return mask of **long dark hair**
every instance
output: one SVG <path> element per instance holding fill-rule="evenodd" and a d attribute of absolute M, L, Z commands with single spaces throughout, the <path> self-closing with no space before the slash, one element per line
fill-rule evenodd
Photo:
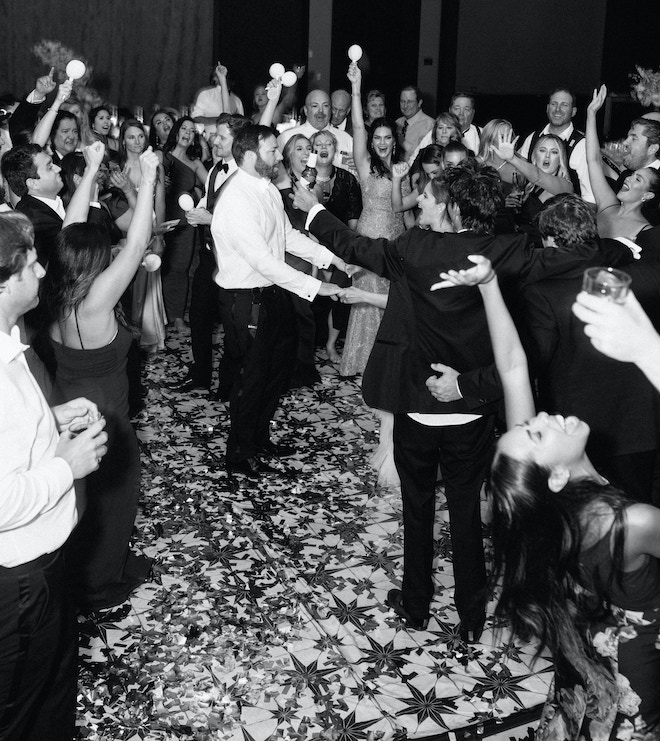
<path fill-rule="evenodd" d="M 96 279 L 111 263 L 111 239 L 106 229 L 99 225 L 87 223 L 75 223 L 64 228 L 57 235 L 55 248 L 50 257 L 47 272 L 41 284 L 41 299 L 42 315 L 45 331 L 52 324 L 77 311 L 80 305 L 88 295 L 91 287 Z M 135 335 L 137 330 L 126 318 L 119 303 L 115 308 L 115 316 L 120 323 Z"/>
<path fill-rule="evenodd" d="M 494 583 L 501 582 L 501 592 L 495 611 L 496 616 L 507 619 L 514 635 L 527 642 L 538 640 L 537 656 L 547 647 L 555 658 L 566 659 L 578 672 L 594 695 L 603 698 L 616 691 L 611 673 L 585 639 L 590 623 L 606 614 L 613 583 L 621 586 L 624 533 L 625 506 L 630 503 L 618 489 L 587 479 L 570 482 L 559 492 L 552 491 L 548 484 L 550 471 L 530 461 L 521 461 L 499 453 L 493 464 L 490 481 L 493 509 Z M 611 533 L 613 539 L 612 568 L 604 578 L 599 572 L 589 573 L 580 565 L 582 551 Z"/>
<path fill-rule="evenodd" d="M 167 140 L 162 148 L 164 153 L 169 153 L 176 147 L 178 134 L 184 122 L 191 122 L 194 129 L 195 123 L 190 116 L 183 116 L 175 121 L 173 126 L 168 135 Z M 187 147 L 186 154 L 191 160 L 200 159 L 202 152 L 198 134 L 195 132 L 192 143 Z"/>
<path fill-rule="evenodd" d="M 391 178 L 391 172 L 389 168 L 376 153 L 373 147 L 373 139 L 375 131 L 380 127 L 389 128 L 392 133 L 393 138 L 392 165 L 400 161 L 400 154 L 397 139 L 397 134 L 396 125 L 388 118 L 383 117 L 375 120 L 372 124 L 368 132 L 367 143 L 367 148 L 370 158 L 370 171 L 381 177 Z"/>

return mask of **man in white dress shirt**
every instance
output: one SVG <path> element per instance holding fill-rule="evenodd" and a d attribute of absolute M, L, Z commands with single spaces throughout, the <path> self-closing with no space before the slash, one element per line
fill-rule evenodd
<path fill-rule="evenodd" d="M 295 352 L 294 317 L 288 291 L 310 301 L 317 295 L 337 295 L 339 286 L 322 282 L 287 265 L 284 259 L 286 250 L 322 268 L 334 264 L 345 270 L 345 263 L 328 250 L 293 228 L 285 214 L 280 194 L 271 181 L 277 174 L 278 164 L 282 159 L 274 134 L 269 127 L 249 125 L 235 135 L 232 150 L 238 168 L 218 197 L 212 217 L 211 230 L 218 266 L 216 281 L 220 287 L 220 299 L 223 315 L 230 318 L 225 324 L 225 350 L 231 353 L 235 365 L 230 394 L 230 432 L 227 440 L 226 459 L 227 470 L 258 479 L 262 473 L 275 471 L 261 457 L 291 455 L 295 450 L 291 447 L 270 441 L 269 426 L 285 386 Z"/>
<path fill-rule="evenodd" d="M 217 269 L 210 228 L 216 198 L 222 186 L 238 168 L 232 153 L 232 146 L 235 134 L 252 122 L 246 116 L 224 113 L 217 119 L 216 136 L 213 145 L 213 153 L 219 160 L 210 171 L 205 184 L 205 194 L 195 208 L 185 213 L 188 223 L 202 228 L 203 239 L 199 252 L 199 262 L 193 277 L 190 309 L 189 313 L 193 362 L 188 371 L 187 378 L 175 388 L 179 391 L 188 392 L 197 389 L 210 389 L 213 372 L 213 332 L 218 312 L 218 286 L 213 277 Z M 221 366 L 219 385 L 216 395 L 218 400 L 227 401 L 229 397 L 229 379 L 231 372 L 228 354 L 225 349 Z"/>
<path fill-rule="evenodd" d="M 457 92 L 452 97 L 450 104 L 449 111 L 458 118 L 462 133 L 462 143 L 476 155 L 478 151 L 480 143 L 480 130 L 473 122 L 475 111 L 475 100 L 473 96 L 462 92 Z"/>
<path fill-rule="evenodd" d="M 397 131 L 399 144 L 403 151 L 403 159 L 408 160 L 423 138 L 433 127 L 435 120 L 422 111 L 423 100 L 418 88 L 408 85 L 401 90 L 399 103 L 402 116 L 396 120 Z"/>
<path fill-rule="evenodd" d="M 0 739 L 30 741 L 70 741 L 74 734 L 77 685 L 77 621 L 68 596 L 61 549 L 78 521 L 79 509 L 73 482 L 96 470 L 106 450 L 107 437 L 95 403 L 79 398 L 50 410 L 25 360 L 26 346 L 21 342 L 17 323 L 22 315 L 37 305 L 39 283 L 44 274 L 32 242 L 33 231 L 27 217 L 14 213 L 0 214 L 0 481 Z"/>
<path fill-rule="evenodd" d="M 329 95 L 324 90 L 316 89 L 309 92 L 305 100 L 305 106 L 306 122 L 302 125 L 287 129 L 278 136 L 277 141 L 278 146 L 281 152 L 287 141 L 296 134 L 302 134 L 309 138 L 318 131 L 327 130 L 334 134 L 337 139 L 338 145 L 333 163 L 337 166 L 342 166 L 346 168 L 352 163 L 353 139 L 351 135 L 334 126 L 330 123 L 332 107 Z"/>
<path fill-rule="evenodd" d="M 596 203 L 591 187 L 586 158 L 586 145 L 584 134 L 574 127 L 572 121 L 577 112 L 574 94 L 566 88 L 558 88 L 551 93 L 546 108 L 548 123 L 544 128 L 536 132 L 532 132 L 525 140 L 519 150 L 521 156 L 527 159 L 539 137 L 549 133 L 554 134 L 565 142 L 569 171 L 576 193 L 589 203 Z"/>

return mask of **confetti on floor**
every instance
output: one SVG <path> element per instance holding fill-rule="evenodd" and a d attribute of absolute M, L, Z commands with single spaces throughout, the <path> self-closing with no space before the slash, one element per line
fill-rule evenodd
<path fill-rule="evenodd" d="M 377 441 L 376 420 L 362 402 L 358 380 L 342 379 L 320 351 L 317 359 L 322 380 L 312 388 L 297 389 L 284 397 L 272 428 L 273 441 L 295 442 L 300 452 L 275 464 L 283 470 L 256 483 L 224 472 L 224 442 L 228 426 L 228 405 L 197 391 L 183 396 L 167 387 L 183 375 L 189 356 L 188 332 L 169 335 L 165 352 L 148 358 L 144 367 L 145 407 L 135 420 L 142 449 L 142 502 L 134 539 L 135 547 L 156 559 L 154 579 L 137 590 L 128 602 L 115 609 L 80 618 L 81 657 L 78 736 L 92 741 L 189 740 L 253 741 L 326 739 L 332 741 L 490 738 L 504 741 L 530 739 L 551 679 L 550 661 L 542 658 L 532 665 L 533 647 L 509 642 L 506 629 L 489 618 L 481 643 L 470 647 L 460 641 L 452 599 L 453 585 L 447 517 L 439 484 L 436 520 L 436 590 L 428 631 L 408 632 L 384 602 L 388 589 L 401 583 L 402 537 L 399 491 L 378 488 L 367 460 Z"/>

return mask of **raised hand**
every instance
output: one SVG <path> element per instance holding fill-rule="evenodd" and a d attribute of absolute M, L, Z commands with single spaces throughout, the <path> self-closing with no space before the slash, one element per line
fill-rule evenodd
<path fill-rule="evenodd" d="M 140 156 L 140 163 L 142 179 L 151 182 L 155 182 L 160 162 L 158 157 L 151 147 L 148 147 Z"/>
<path fill-rule="evenodd" d="M 361 85 L 362 75 L 360 68 L 356 62 L 352 62 L 349 66 L 348 70 L 347 75 L 348 80 L 355 86 L 359 87 Z"/>
<path fill-rule="evenodd" d="M 101 141 L 96 141 L 90 145 L 86 146 L 83 151 L 84 158 L 87 166 L 96 169 L 99 167 L 103 160 L 105 152 L 105 146 Z"/>
<path fill-rule="evenodd" d="M 305 73 L 306 67 L 305 65 L 294 65 L 292 69 L 293 69 L 293 71 L 296 75 L 299 80 L 302 78 Z"/>
<path fill-rule="evenodd" d="M 392 165 L 392 179 L 403 179 L 409 172 L 410 168 L 407 162 L 399 162 Z"/>
<path fill-rule="evenodd" d="M 508 161 L 513 160 L 517 143 L 519 138 L 517 135 L 514 139 L 512 130 L 508 129 L 506 130 L 500 130 L 496 142 L 492 147 L 492 151 L 503 160 Z"/>
<path fill-rule="evenodd" d="M 587 115 L 595 115 L 603 105 L 607 96 L 607 88 L 603 83 L 598 90 L 594 89 L 592 99 L 587 108 Z"/>
<path fill-rule="evenodd" d="M 39 96 L 44 97 L 54 90 L 56 86 L 56 84 L 53 78 L 55 68 L 51 67 L 49 74 L 38 78 L 35 84 L 35 90 Z"/>
<path fill-rule="evenodd" d="M 221 78 L 226 78 L 228 71 L 227 67 L 223 65 L 218 61 L 215 68 L 215 73 L 220 81 Z"/>
<path fill-rule="evenodd" d="M 271 79 L 266 86 L 267 96 L 269 100 L 278 100 L 281 94 L 282 84 L 281 79 Z"/>
<path fill-rule="evenodd" d="M 73 80 L 68 79 L 59 86 L 58 92 L 55 101 L 55 105 L 57 108 L 70 97 L 72 90 L 73 84 Z"/>
<path fill-rule="evenodd" d="M 450 270 L 446 272 L 441 272 L 440 275 L 443 281 L 433 284 L 430 290 L 436 290 L 456 286 L 473 286 L 490 282 L 496 275 L 490 260 L 482 255 L 469 255 L 467 259 L 476 264 L 474 268 L 458 270 Z"/>

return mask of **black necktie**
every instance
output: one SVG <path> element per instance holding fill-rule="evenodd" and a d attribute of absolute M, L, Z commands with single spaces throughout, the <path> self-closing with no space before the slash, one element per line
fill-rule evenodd
<path fill-rule="evenodd" d="M 403 148 L 407 130 L 409 125 L 407 120 L 405 120 L 402 126 L 400 136 L 400 144 Z"/>

